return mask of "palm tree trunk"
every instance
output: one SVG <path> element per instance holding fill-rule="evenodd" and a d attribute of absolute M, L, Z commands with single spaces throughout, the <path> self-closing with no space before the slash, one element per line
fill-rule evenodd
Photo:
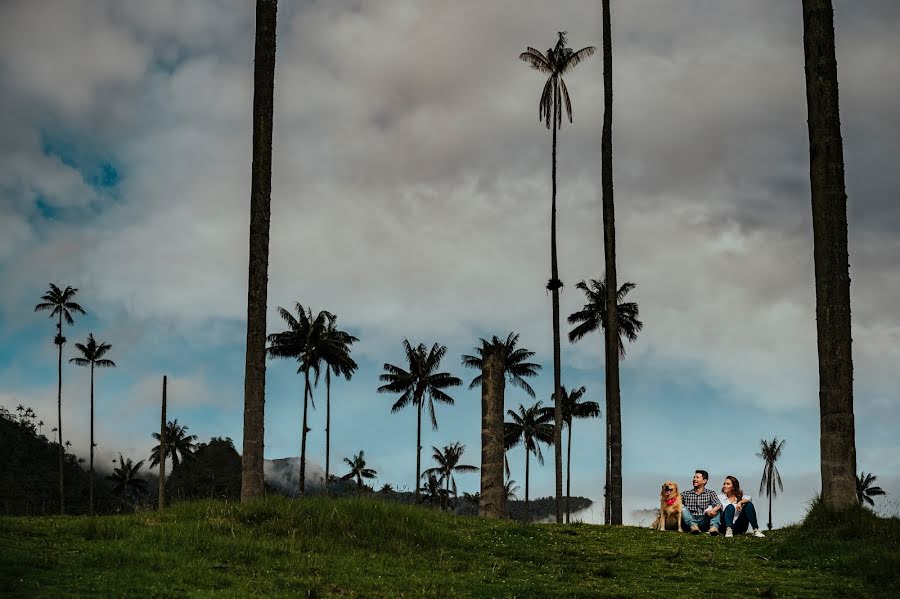
<path fill-rule="evenodd" d="M 90 440 L 89 463 L 89 515 L 94 515 L 94 470 L 93 466 L 94 454 L 94 364 L 92 360 L 91 365 L 90 398 Z"/>
<path fill-rule="evenodd" d="M 58 429 L 59 451 L 59 486 L 60 508 L 60 515 L 65 513 L 64 469 L 64 447 L 61 408 L 62 370 L 62 348 L 63 344 L 62 327 L 62 314 L 60 311 L 58 326 L 58 335 L 56 340 L 58 347 Z"/>
<path fill-rule="evenodd" d="M 605 349 L 607 415 L 609 431 L 608 444 L 610 468 L 607 492 L 609 496 L 611 524 L 622 525 L 622 453 L 619 366 L 619 337 L 617 311 L 616 250 L 612 160 L 612 65 L 610 0 L 602 0 L 603 20 L 604 114 L 601 149 L 602 172 L 601 176 L 606 274 L 606 307 L 607 321 L 605 329 Z"/>
<path fill-rule="evenodd" d="M 482 396 L 482 448 L 481 481 L 479 508 L 479 516 L 491 518 L 503 518 L 506 500 L 504 480 L 503 410 L 504 404 L 505 383 L 500 354 L 496 346 L 492 345 L 483 359 L 481 392 Z"/>
<path fill-rule="evenodd" d="M 244 418 L 241 498 L 244 503 L 264 495 L 264 432 L 267 282 L 270 220 L 272 161 L 272 127 L 274 104 L 274 71 L 275 65 L 277 0 L 256 0 L 256 32 L 253 113 L 253 150 L 252 155 L 248 281 L 247 330 L 244 389 Z"/>
<path fill-rule="evenodd" d="M 161 510 L 165 507 L 165 493 L 166 489 L 165 468 L 165 456 L 167 455 L 166 446 L 166 424 L 167 376 L 164 375 L 163 379 L 160 438 L 158 458 L 160 470 L 159 475 L 159 484 L 158 509 Z"/>
<path fill-rule="evenodd" d="M 566 524 L 570 523 L 570 509 L 569 505 L 571 494 L 571 489 L 570 485 L 571 481 L 571 438 L 572 434 L 571 429 L 571 422 L 568 426 L 567 443 L 566 492 L 566 500 L 565 504 L 566 518 Z"/>
<path fill-rule="evenodd" d="M 326 385 L 326 447 L 325 470 L 325 494 L 328 495 L 329 487 L 330 461 L 330 365 L 326 365 L 326 375 L 325 379 Z"/>
<path fill-rule="evenodd" d="M 773 500 L 771 491 L 773 490 L 771 488 L 769 491 L 769 503 L 768 522 L 767 524 L 768 530 L 772 530 L 772 502 Z"/>
<path fill-rule="evenodd" d="M 306 452 L 307 426 L 307 417 L 308 399 L 310 391 L 309 374 L 308 367 L 305 371 L 305 379 L 304 398 L 302 424 L 301 445 L 300 467 L 299 496 L 305 495 Z"/>
<path fill-rule="evenodd" d="M 552 126 L 552 197 L 551 220 L 551 271 L 553 346 L 555 414 L 554 441 L 555 471 L 555 510 L 557 523 L 562 523 L 562 507 L 561 503 L 562 489 L 562 455 L 561 432 L 562 423 L 561 378 L 560 321 L 559 290 L 561 284 L 558 273 L 556 234 L 557 156 L 557 119 L 561 110 L 558 86 L 557 82 L 555 91 L 554 116 Z"/>
<path fill-rule="evenodd" d="M 610 495 L 609 496 L 610 473 L 610 448 L 609 444 L 610 434 L 609 418 L 607 416 L 606 423 L 606 439 L 605 462 L 604 497 L 604 524 L 608 525 L 611 524 Z M 606 406 L 608 410 L 609 405 L 607 401 Z"/>
<path fill-rule="evenodd" d="M 855 503 L 856 459 L 851 338 L 850 287 L 848 247 L 847 214 L 834 33 L 832 0 L 803 0 L 804 44 L 808 117 L 816 295 L 816 317 L 819 361 L 820 437 L 822 498 L 826 505 L 834 507 L 850 507 Z"/>
<path fill-rule="evenodd" d="M 419 504 L 419 488 L 421 460 L 421 432 L 422 412 L 423 402 L 420 400 L 417 405 L 417 445 L 416 468 L 415 500 L 415 504 Z"/>
<path fill-rule="evenodd" d="M 530 453 L 526 447 L 526 468 L 525 491 L 525 521 L 528 522 L 530 521 L 529 499 L 529 479 Z"/>

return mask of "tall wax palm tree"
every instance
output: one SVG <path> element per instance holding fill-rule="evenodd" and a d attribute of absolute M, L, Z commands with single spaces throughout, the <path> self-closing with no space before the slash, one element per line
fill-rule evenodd
<path fill-rule="evenodd" d="M 264 454 L 265 363 L 266 351 L 266 320 L 272 168 L 272 129 L 274 106 L 274 81 L 276 42 L 277 0 L 257 0 L 255 42 L 251 184 L 249 240 L 247 331 L 244 388 L 244 415 L 241 500 L 247 501 L 264 496 L 263 458 Z"/>
<path fill-rule="evenodd" d="M 457 496 L 457 487 L 454 475 L 455 472 L 469 473 L 479 471 L 476 466 L 460 464 L 461 459 L 466 447 L 457 441 L 440 449 L 433 446 L 433 458 L 438 465 L 425 471 L 422 476 L 427 476 L 431 474 L 438 476 L 439 480 L 444 482 L 448 495 Z"/>
<path fill-rule="evenodd" d="M 530 474 L 530 456 L 533 452 L 541 466 L 544 461 L 540 446 L 541 441 L 551 446 L 554 444 L 556 427 L 552 424 L 554 415 L 544 411 L 542 402 L 538 401 L 527 409 L 520 404 L 518 413 L 512 410 L 506 411 L 512 420 L 505 423 L 504 428 L 505 443 L 507 450 L 523 443 L 526 453 L 525 488 L 525 504 L 526 520 L 530 519 L 529 506 Z"/>
<path fill-rule="evenodd" d="M 126 499 L 134 501 L 138 499 L 139 496 L 147 491 L 147 481 L 139 477 L 139 470 L 143 466 L 144 460 L 134 463 L 130 458 L 125 460 L 120 453 L 119 463 L 119 467 L 114 468 L 113 473 L 106 478 L 114 483 L 113 493 Z"/>
<path fill-rule="evenodd" d="M 165 434 L 165 443 L 166 447 L 164 459 L 171 459 L 173 469 L 182 462 L 192 457 L 196 447 L 197 436 L 192 434 L 187 434 L 189 427 L 185 425 L 183 426 L 178 424 L 178 419 L 167 422 Z M 160 445 L 158 444 L 152 448 L 150 458 L 150 467 L 159 465 L 160 461 Z M 159 442 L 161 435 L 157 432 L 153 432 L 151 437 Z"/>
<path fill-rule="evenodd" d="M 761 451 L 756 455 L 764 460 L 764 468 L 760 486 L 760 494 L 768 495 L 769 503 L 768 530 L 772 529 L 772 499 L 777 496 L 777 491 L 783 491 L 783 483 L 776 465 L 777 460 L 781 457 L 783 447 L 785 440 L 779 441 L 776 436 L 770 443 L 765 440 L 761 440 Z"/>
<path fill-rule="evenodd" d="M 335 317 L 327 311 L 320 311 L 314 319 L 311 309 L 305 309 L 299 302 L 295 304 L 296 318 L 288 311 L 280 306 L 278 312 L 288 325 L 288 329 L 282 332 L 269 335 L 268 340 L 270 344 L 268 350 L 271 357 L 295 359 L 299 363 L 298 372 L 303 374 L 305 379 L 301 442 L 299 495 L 305 494 L 306 451 L 307 434 L 310 429 L 307 424 L 308 420 L 307 415 L 309 402 L 314 407 L 310 382 L 310 369 L 314 372 L 316 384 L 319 379 L 321 364 L 332 343 L 327 338 L 327 323 Z"/>
<path fill-rule="evenodd" d="M 606 332 L 607 312 L 606 274 L 601 280 L 592 279 L 587 282 L 581 280 L 575 287 L 584 292 L 587 302 L 581 310 L 567 317 L 569 324 L 578 325 L 567 334 L 571 343 L 577 342 L 589 333 L 599 330 Z M 608 417 L 606 423 L 607 444 L 606 449 L 606 476 L 604 486 L 604 516 L 606 525 L 612 523 L 611 494 L 613 472 L 617 474 L 621 490 L 621 418 L 613 419 Z M 636 303 L 623 301 L 626 295 L 637 286 L 633 283 L 626 282 L 619 289 L 616 295 L 616 315 L 619 359 L 623 359 L 626 353 L 623 336 L 634 343 L 643 325 L 639 318 L 639 308 Z M 612 403 L 613 396 L 607 392 L 607 417 L 611 409 L 621 411 Z M 613 456 L 619 456 L 614 460 L 617 467 L 613 468 Z M 617 445 L 613 445 L 614 439 Z"/>
<path fill-rule="evenodd" d="M 326 447 L 325 470 L 325 489 L 327 495 L 330 476 L 330 425 L 331 421 L 330 397 L 331 371 L 337 376 L 342 376 L 348 381 L 359 366 L 350 356 L 350 346 L 360 339 L 338 329 L 336 315 L 328 320 L 323 347 L 322 358 L 326 367 L 325 379 L 326 387 Z"/>
<path fill-rule="evenodd" d="M 361 451 L 352 458 L 344 458 L 344 462 L 351 468 L 350 472 L 341 477 L 341 480 L 346 480 L 355 479 L 357 484 L 357 497 L 361 494 L 363 483 L 363 478 L 370 479 L 376 478 L 377 472 L 373 469 L 366 467 L 366 462 L 364 456 L 364 451 Z"/>
<path fill-rule="evenodd" d="M 410 405 L 415 406 L 417 411 L 417 436 L 415 502 L 419 503 L 419 482 L 421 478 L 421 435 L 422 413 L 427 398 L 428 409 L 433 429 L 437 430 L 438 426 L 434 406 L 435 401 L 451 405 L 455 404 L 453 398 L 442 390 L 461 385 L 461 380 L 447 372 L 437 372 L 441 362 L 447 351 L 447 347 L 435 343 L 429 351 L 423 343 L 414 348 L 406 339 L 403 344 L 409 371 L 385 362 L 384 368 L 386 372 L 380 375 L 380 381 L 386 383 L 377 389 L 379 393 L 400 393 L 400 397 L 391 408 L 393 414 Z"/>
<path fill-rule="evenodd" d="M 867 502 L 870 506 L 874 506 L 874 501 L 871 497 L 887 495 L 881 487 L 873 485 L 877 478 L 874 474 L 862 472 L 857 476 L 857 498 L 860 505 L 865 505 Z"/>
<path fill-rule="evenodd" d="M 816 316 L 819 364 L 820 436 L 822 500 L 831 507 L 848 507 L 856 503 L 856 459 L 853 384 L 847 208 L 837 74 L 833 9 L 831 0 L 803 0 L 804 45 L 808 120 L 816 298 Z"/>
<path fill-rule="evenodd" d="M 88 337 L 86 344 L 76 343 L 75 348 L 81 353 L 81 357 L 70 358 L 69 362 L 81 366 L 89 366 L 91 370 L 90 397 L 90 447 L 89 470 L 90 475 L 89 486 L 89 514 L 94 515 L 94 469 L 93 465 L 95 444 L 94 439 L 94 368 L 116 367 L 115 363 L 111 360 L 102 357 L 111 349 L 111 345 L 103 342 L 98 344 L 91 333 Z"/>
<path fill-rule="evenodd" d="M 559 38 L 554 48 L 548 49 L 546 55 L 534 48 L 529 47 L 520 55 L 520 59 L 539 72 L 548 76 L 539 101 L 539 119 L 544 121 L 547 128 L 552 130 L 552 183 L 551 206 L 551 277 L 547 285 L 552 294 L 552 307 L 554 374 L 554 392 L 556 397 L 560 396 L 561 378 L 561 362 L 559 312 L 559 291 L 563 284 L 559 278 L 557 259 L 556 234 L 557 154 L 557 130 L 561 128 L 564 109 L 572 123 L 572 105 L 567 88 L 562 76 L 570 71 L 582 61 L 594 53 L 595 49 L 592 45 L 576 51 L 566 47 L 566 32 L 559 32 Z M 562 523 L 562 510 L 560 500 L 562 493 L 561 427 L 557 427 L 555 432 L 556 504 L 556 518 L 558 523 Z M 557 407 L 556 422 L 562 422 L 561 408 Z"/>
<path fill-rule="evenodd" d="M 566 500 L 565 504 L 566 523 L 570 522 L 569 499 L 571 496 L 571 443 L 573 418 L 592 418 L 599 417 L 601 413 L 598 403 L 593 401 L 581 401 L 587 389 L 583 386 L 570 392 L 569 393 L 564 385 L 561 390 L 562 394 L 563 417 L 564 425 L 568 429 L 567 444 L 566 475 Z M 553 408 L 548 407 L 543 410 L 552 416 Z"/>
<path fill-rule="evenodd" d="M 59 454 L 59 480 L 60 514 L 65 512 L 65 500 L 63 470 L 64 454 L 61 407 L 62 371 L 62 354 L 63 346 L 66 340 L 62 333 L 62 327 L 63 321 L 70 325 L 74 324 L 73 314 L 87 314 L 80 305 L 73 300 L 78 290 L 69 286 L 63 290 L 50 282 L 49 289 L 42 297 L 43 301 L 35 306 L 34 311 L 50 311 L 50 318 L 58 317 L 57 332 L 54 341 L 58 348 L 58 425 L 56 429 L 58 434 Z"/>

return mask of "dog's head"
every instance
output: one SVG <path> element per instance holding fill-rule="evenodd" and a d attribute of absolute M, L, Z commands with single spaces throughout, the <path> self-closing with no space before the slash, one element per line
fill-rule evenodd
<path fill-rule="evenodd" d="M 662 485 L 661 490 L 660 497 L 665 500 L 670 499 L 679 495 L 679 489 L 677 483 L 671 481 L 667 481 Z"/>

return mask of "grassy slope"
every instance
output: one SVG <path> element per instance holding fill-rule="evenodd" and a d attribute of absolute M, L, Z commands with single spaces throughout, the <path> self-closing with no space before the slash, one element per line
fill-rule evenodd
<path fill-rule="evenodd" d="M 286 596 L 580 597 L 693 596 L 702 592 L 740 596 L 820 597 L 825 596 L 893 596 L 900 581 L 900 520 L 873 520 L 854 538 L 844 540 L 839 528 L 827 534 L 795 529 L 773 532 L 768 539 L 699 537 L 627 527 L 529 525 L 456 517 L 430 510 L 369 500 L 331 500 L 320 498 L 296 501 L 275 497 L 251 506 L 210 502 L 180 504 L 163 513 L 100 517 L 0 518 L 0 589 L 10 596 L 62 597 L 102 593 L 111 596 Z"/>

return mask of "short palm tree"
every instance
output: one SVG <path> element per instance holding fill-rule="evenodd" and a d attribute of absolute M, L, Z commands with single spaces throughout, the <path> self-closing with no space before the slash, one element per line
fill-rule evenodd
<path fill-rule="evenodd" d="M 484 358 L 489 346 L 497 346 L 502 347 L 502 367 L 505 379 L 509 383 L 526 391 L 530 397 L 535 398 L 535 391 L 525 379 L 536 377 L 541 367 L 538 363 L 527 362 L 536 354 L 526 349 L 517 347 L 519 335 L 511 332 L 505 341 L 502 341 L 495 335 L 490 342 L 484 339 L 480 339 L 482 346 L 475 348 L 477 355 L 462 355 L 462 362 L 463 366 L 481 371 L 484 366 Z M 470 384 L 468 389 L 473 389 L 482 384 L 482 375 L 478 374 Z"/>
<path fill-rule="evenodd" d="M 543 88 L 539 103 L 539 120 L 544 121 L 547 128 L 552 130 L 552 183 L 551 206 L 551 277 L 547 285 L 552 294 L 552 315 L 554 370 L 554 395 L 559 396 L 561 384 L 561 368 L 559 291 L 563 285 L 559 279 L 557 259 L 556 232 L 557 160 L 557 130 L 561 128 L 564 109 L 572 123 L 572 105 L 567 88 L 562 76 L 594 53 L 595 47 L 589 46 L 576 51 L 567 47 L 566 32 L 559 32 L 559 37 L 555 47 L 548 49 L 546 55 L 531 46 L 518 57 L 532 68 L 548 76 Z M 561 428 L 557 427 L 555 433 L 556 449 L 555 456 L 556 478 L 556 513 L 557 523 L 562 523 L 562 510 L 560 501 L 562 490 Z M 561 412 L 558 408 L 555 421 L 560 422 L 562 418 Z"/>
<path fill-rule="evenodd" d="M 520 488 L 517 484 L 515 480 L 510 479 L 505 482 L 504 487 L 505 495 L 507 501 L 514 500 L 518 500 L 516 493 Z"/>
<path fill-rule="evenodd" d="M 65 509 L 64 479 L 63 474 L 64 450 L 63 444 L 61 399 L 62 379 L 62 349 L 66 340 L 62 333 L 62 325 L 63 321 L 70 325 L 74 324 L 73 314 L 87 314 L 80 305 L 73 300 L 79 289 L 68 286 L 63 290 L 50 282 L 48 291 L 41 297 L 43 301 L 35 306 L 34 311 L 51 311 L 50 318 L 58 317 L 57 332 L 54 341 L 58 348 L 58 425 L 56 429 L 58 434 L 59 454 L 59 480 L 60 514 L 64 513 Z"/>
<path fill-rule="evenodd" d="M 438 426 L 434 406 L 435 401 L 451 405 L 455 404 L 453 398 L 442 390 L 461 385 L 461 380 L 447 372 L 437 372 L 441 362 L 447 351 L 447 347 L 435 343 L 429 352 L 423 343 L 414 348 L 406 339 L 403 344 L 409 371 L 385 362 L 384 368 L 386 372 L 380 375 L 380 380 L 386 384 L 378 388 L 378 393 L 400 393 L 400 397 L 391 408 L 393 414 L 410 405 L 416 406 L 417 412 L 417 444 L 415 502 L 419 502 L 420 489 L 418 483 L 421 478 L 421 431 L 422 413 L 427 398 L 428 409 L 433 429 L 437 430 Z"/>
<path fill-rule="evenodd" d="M 874 507 L 874 501 L 871 497 L 887 495 L 881 487 L 873 485 L 877 478 L 874 474 L 862 472 L 857 476 L 857 497 L 860 505 L 867 504 Z"/>
<path fill-rule="evenodd" d="M 437 475 L 431 474 L 423 485 L 419 490 L 422 496 L 422 502 L 432 505 L 438 504 L 443 509 L 449 500 L 449 494 L 444 488 Z"/>
<path fill-rule="evenodd" d="M 338 329 L 336 315 L 328 319 L 323 345 L 322 358 L 326 367 L 325 377 L 326 389 L 326 430 L 325 475 L 325 490 L 327 495 L 330 476 L 330 425 L 331 421 L 330 396 L 331 373 L 334 372 L 336 376 L 342 377 L 349 381 L 358 367 L 357 363 L 350 357 L 350 346 L 360 339 Z"/>
<path fill-rule="evenodd" d="M 75 348 L 81 353 L 81 357 L 71 358 L 69 362 L 81 366 L 90 367 L 91 371 L 90 396 L 90 446 L 89 469 L 90 476 L 89 485 L 89 512 L 92 516 L 94 512 L 94 496 L 93 489 L 94 469 L 93 465 L 94 457 L 94 368 L 116 367 L 115 363 L 111 360 L 102 357 L 111 349 L 111 345 L 106 343 L 97 343 L 91 332 L 88 337 L 86 344 L 76 343 Z"/>
<path fill-rule="evenodd" d="M 542 402 L 538 401 L 527 409 L 520 404 L 518 412 L 509 409 L 507 413 L 512 420 L 505 423 L 504 428 L 504 444 L 508 450 L 522 443 L 526 451 L 525 490 L 525 504 L 526 520 L 530 518 L 529 505 L 530 455 L 534 454 L 542 466 L 544 461 L 540 447 L 541 442 L 551 446 L 554 442 L 554 427 L 552 414 L 544 411 Z"/>
<path fill-rule="evenodd" d="M 756 455 L 764 460 L 764 468 L 760 486 L 760 494 L 768 495 L 769 503 L 768 530 L 772 529 L 772 499 L 777 496 L 777 491 L 783 491 L 783 484 L 776 465 L 777 460 L 781 457 L 783 447 L 785 440 L 779 441 L 776 436 L 770 443 L 765 440 L 761 440 L 761 451 Z"/>
<path fill-rule="evenodd" d="M 457 472 L 470 473 L 479 471 L 476 466 L 460 464 L 461 458 L 465 450 L 465 446 L 458 442 L 439 448 L 433 446 L 433 458 L 438 465 L 425 471 L 422 476 L 427 476 L 433 474 L 438 476 L 439 480 L 444 483 L 448 495 L 457 496 L 457 487 L 455 479 L 453 475 Z"/>
<path fill-rule="evenodd" d="M 361 494 L 363 483 L 363 478 L 370 479 L 376 478 L 377 472 L 373 469 L 366 467 L 366 462 L 364 456 L 364 451 L 361 451 L 352 458 L 344 458 L 344 462 L 351 468 L 350 472 L 342 476 L 340 480 L 346 480 L 355 479 L 357 484 L 357 497 Z"/>
<path fill-rule="evenodd" d="M 305 309 L 299 302 L 295 304 L 296 318 L 286 309 L 278 307 L 279 313 L 289 328 L 282 332 L 271 334 L 267 337 L 269 343 L 268 352 L 271 357 L 293 359 L 299 363 L 298 372 L 304 375 L 305 380 L 302 425 L 299 487 L 298 491 L 301 496 L 305 493 L 306 447 L 307 434 L 309 430 L 307 413 L 309 404 L 314 408 L 310 383 L 310 369 L 314 372 L 316 383 L 319 379 L 321 364 L 331 344 L 327 337 L 328 322 L 335 317 L 327 311 L 321 311 L 314 319 L 311 309 Z"/>
<path fill-rule="evenodd" d="M 600 416 L 601 412 L 598 403 L 593 401 L 581 401 L 586 391 L 584 386 L 569 392 L 564 385 L 562 391 L 562 402 L 564 426 L 568 429 L 567 446 L 566 487 L 566 503 L 565 507 L 566 523 L 570 522 L 569 497 L 571 497 L 571 443 L 573 418 L 595 418 Z M 543 410 L 552 416 L 554 409 L 548 407 Z"/>
<path fill-rule="evenodd" d="M 143 465 L 144 459 L 134 464 L 130 458 L 125 460 L 120 453 L 119 463 L 119 467 L 115 468 L 112 474 L 105 477 L 114 483 L 113 493 L 128 500 L 135 501 L 143 494 L 147 492 L 147 481 L 138 477 L 138 472 Z"/>
<path fill-rule="evenodd" d="M 167 422 L 165 438 L 166 438 L 166 449 L 164 459 L 171 459 L 173 469 L 178 466 L 181 462 L 191 458 L 196 448 L 197 435 L 187 434 L 189 427 L 186 425 L 179 425 L 177 419 Z M 160 445 L 158 444 L 151 449 L 150 462 L 151 468 L 160 464 Z M 155 432 L 150 436 L 158 442 L 160 441 L 160 434 Z"/>

